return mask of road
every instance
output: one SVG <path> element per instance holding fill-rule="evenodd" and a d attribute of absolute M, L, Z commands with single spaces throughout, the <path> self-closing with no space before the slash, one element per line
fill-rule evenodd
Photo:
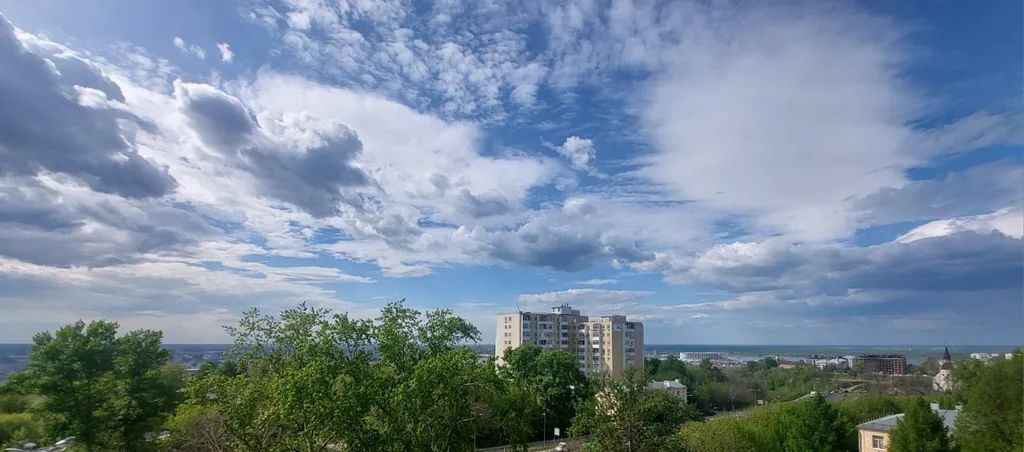
<path fill-rule="evenodd" d="M 528 443 L 529 452 L 537 452 L 554 451 L 554 449 L 559 442 L 566 442 L 570 451 L 580 451 L 586 438 L 571 438 L 569 439 L 558 439 L 554 440 L 550 439 L 546 441 L 540 441 Z M 477 449 L 477 452 L 505 452 L 510 447 L 506 445 L 504 446 L 500 446 Z"/>

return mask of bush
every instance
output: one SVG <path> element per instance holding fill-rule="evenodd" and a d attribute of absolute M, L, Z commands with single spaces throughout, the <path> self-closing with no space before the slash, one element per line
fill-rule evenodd
<path fill-rule="evenodd" d="M 18 446 L 21 441 L 27 440 L 38 441 L 42 439 L 42 429 L 38 421 L 30 413 L 4 413 L 0 415 L 0 446 L 5 447 Z"/>
<path fill-rule="evenodd" d="M 28 411 L 38 403 L 38 397 L 34 396 L 11 394 L 0 395 L 0 413 L 23 413 Z"/>

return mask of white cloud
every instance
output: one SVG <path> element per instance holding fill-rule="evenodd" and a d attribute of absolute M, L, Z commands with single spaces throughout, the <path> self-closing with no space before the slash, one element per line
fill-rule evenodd
<path fill-rule="evenodd" d="M 750 215 L 756 228 L 813 240 L 837 238 L 849 233 L 851 223 L 845 200 L 904 183 L 902 168 L 912 160 L 900 153 L 912 130 L 907 126 L 917 102 L 905 85 L 899 71 L 909 57 L 899 44 L 899 32 L 886 21 L 844 8 L 807 7 L 798 15 L 760 5 L 728 18 L 702 17 L 705 21 L 686 31 L 667 70 L 654 78 L 643 115 L 658 149 L 641 173 L 671 189 L 675 196 L 727 213 Z"/>
<path fill-rule="evenodd" d="M 592 140 L 575 136 L 569 136 L 564 143 L 556 148 L 557 152 L 568 160 L 573 167 L 579 170 L 584 171 L 591 170 L 591 162 L 594 160 L 596 153 L 595 147 Z"/>
<path fill-rule="evenodd" d="M 520 294 L 518 298 L 520 302 L 529 305 L 536 305 L 540 304 L 555 305 L 566 303 L 588 309 L 595 304 L 610 303 L 633 302 L 641 300 L 653 294 L 649 291 L 627 290 L 611 290 L 587 288 L 574 288 L 556 292 L 534 293 Z"/>
<path fill-rule="evenodd" d="M 989 233 L 997 231 L 1009 237 L 1020 238 L 1024 235 L 1024 211 L 1018 206 L 1004 208 L 990 214 L 960 217 L 933 221 L 917 227 L 898 237 L 894 242 L 899 243 L 908 243 L 928 238 L 948 236 L 965 231 L 973 231 L 981 233 Z"/>
<path fill-rule="evenodd" d="M 914 152 L 923 157 L 932 157 L 973 150 L 996 144 L 1024 145 L 1024 114 L 1018 113 L 1014 114 L 985 112 L 978 112 L 942 126 L 917 132 L 910 145 Z"/>
<path fill-rule="evenodd" d="M 590 279 L 582 281 L 578 281 L 578 284 L 591 286 L 595 286 L 610 285 L 618 283 L 617 279 Z"/>
<path fill-rule="evenodd" d="M 205 50 L 199 46 L 194 44 L 190 45 L 186 43 L 184 39 L 180 37 L 175 37 L 173 40 L 173 44 L 182 52 L 186 54 L 194 56 L 200 59 L 205 59 L 206 55 Z"/>
<path fill-rule="evenodd" d="M 221 56 L 221 63 L 228 63 L 232 62 L 235 54 L 231 49 L 229 43 L 222 42 L 217 44 L 218 50 Z"/>

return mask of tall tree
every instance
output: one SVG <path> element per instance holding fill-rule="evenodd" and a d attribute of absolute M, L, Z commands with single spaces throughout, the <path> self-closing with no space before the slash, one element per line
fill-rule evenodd
<path fill-rule="evenodd" d="M 130 332 L 116 340 L 116 351 L 113 363 L 114 389 L 111 411 L 115 418 L 115 430 L 123 449 L 128 451 L 151 450 L 153 446 L 145 444 L 145 435 L 158 429 L 168 414 L 174 410 L 177 399 L 174 376 L 163 373 L 170 358 L 170 352 L 162 348 L 162 333 L 158 331 L 139 330 Z"/>
<path fill-rule="evenodd" d="M 580 368 L 575 357 L 568 352 L 544 350 L 535 344 L 528 344 L 506 351 L 503 359 L 506 364 L 502 370 L 505 375 L 519 384 L 532 387 L 540 407 L 540 416 L 535 419 L 536 427 L 550 431 L 557 426 L 564 431 L 571 425 L 572 419 L 580 403 L 590 397 L 590 382 Z"/>
<path fill-rule="evenodd" d="M 1019 348 L 1013 354 L 1011 359 L 1001 360 L 982 367 L 970 366 L 971 375 L 956 374 L 960 367 L 954 367 L 954 379 L 960 387 L 965 403 L 955 425 L 954 438 L 956 443 L 964 452 L 1001 450 L 1010 451 L 1024 451 L 1024 367 L 1024 358 Z"/>
<path fill-rule="evenodd" d="M 784 447 L 785 452 L 821 452 L 854 450 L 855 446 L 854 426 L 843 418 L 840 413 L 827 402 L 824 397 L 819 394 L 808 400 L 799 402 L 797 408 L 792 411 L 789 430 L 786 436 Z"/>
<path fill-rule="evenodd" d="M 87 324 L 80 321 L 60 328 L 54 334 L 46 332 L 35 335 L 26 378 L 44 399 L 40 407 L 40 413 L 50 437 L 75 436 L 78 444 L 86 450 L 142 450 L 147 448 L 144 442 L 144 435 L 156 429 L 172 408 L 172 391 L 167 388 L 168 380 L 161 378 L 161 368 L 169 361 L 169 353 L 161 347 L 162 332 L 137 330 L 117 339 L 118 324 L 99 320 Z"/>
<path fill-rule="evenodd" d="M 188 404 L 179 411 L 185 414 L 203 412 L 205 421 L 217 420 L 236 451 L 321 451 L 331 443 L 355 449 L 372 448 L 376 437 L 361 425 L 377 394 L 371 386 L 370 353 L 371 324 L 367 321 L 350 319 L 347 315 L 332 315 L 328 310 L 302 305 L 281 312 L 280 318 L 264 315 L 255 310 L 245 313 L 236 327 L 228 328 L 235 341 L 232 351 L 240 372 L 208 371 L 188 385 Z M 215 413 L 205 412 L 195 407 L 211 407 Z"/>
<path fill-rule="evenodd" d="M 665 392 L 647 389 L 647 379 L 641 369 L 629 369 L 620 379 L 604 379 L 598 387 L 595 397 L 584 403 L 574 421 L 571 433 L 577 435 L 591 433 L 594 439 L 586 445 L 589 450 L 642 451 L 661 450 L 666 447 L 672 435 L 685 421 L 700 418 L 695 410 L 684 405 L 680 400 Z"/>
<path fill-rule="evenodd" d="M 890 441 L 889 452 L 950 452 L 949 433 L 943 423 L 942 419 L 938 414 L 931 410 L 928 404 L 924 399 L 919 397 L 911 404 L 890 434 Z"/>

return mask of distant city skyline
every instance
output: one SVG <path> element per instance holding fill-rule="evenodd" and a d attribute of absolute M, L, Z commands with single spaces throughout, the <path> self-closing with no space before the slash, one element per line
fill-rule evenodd
<path fill-rule="evenodd" d="M 1024 88 L 1024 3 L 1010 0 L 975 3 L 894 2 L 534 1 L 500 3 L 249 0 L 236 2 L 0 1 L 0 262 L 0 343 L 26 343 L 36 333 L 81 319 L 111 319 L 128 328 L 161 329 L 167 343 L 227 343 L 226 326 L 252 306 L 271 314 L 304 301 L 359 317 L 376 317 L 384 303 L 404 297 L 414 309 L 450 309 L 478 326 L 484 343 L 494 339 L 497 312 L 539 311 L 568 302 L 585 315 L 619 314 L 643 323 L 645 344 L 777 345 L 1024 344 Z"/>

